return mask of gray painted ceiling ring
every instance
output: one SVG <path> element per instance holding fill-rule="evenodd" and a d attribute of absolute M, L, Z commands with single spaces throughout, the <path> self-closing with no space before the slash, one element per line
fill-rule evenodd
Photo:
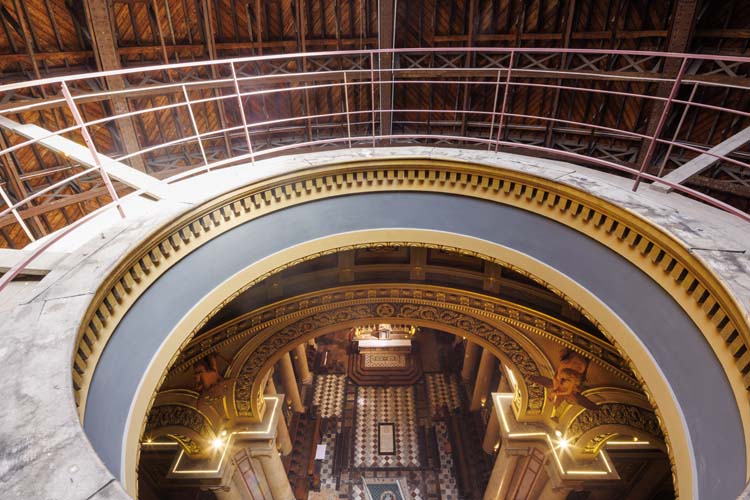
<path fill-rule="evenodd" d="M 92 380 L 87 403 L 84 428 L 98 454 L 116 476 L 121 469 L 122 437 L 126 429 L 129 410 L 143 373 L 163 341 L 184 314 L 209 291 L 248 264 L 291 246 L 338 233 L 381 228 L 410 228 L 450 232 L 484 240 L 515 249 L 562 272 L 604 301 L 638 336 L 661 367 L 681 407 L 695 451 L 699 494 L 703 498 L 735 498 L 744 487 L 746 466 L 742 424 L 732 390 L 720 364 L 700 331 L 675 301 L 649 277 L 614 252 L 573 229 L 538 215 L 497 203 L 446 194 L 405 192 L 358 194 L 320 200 L 280 210 L 248 222 L 214 238 L 179 261 L 146 290 L 125 315 L 105 347 Z M 680 345 L 680 356 L 673 356 L 674 345 Z"/>

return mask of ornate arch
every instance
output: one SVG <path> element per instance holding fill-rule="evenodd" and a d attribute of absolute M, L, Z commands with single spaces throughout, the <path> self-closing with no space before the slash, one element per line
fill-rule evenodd
<path fill-rule="evenodd" d="M 207 443 L 216 437 L 215 431 L 208 418 L 195 407 L 188 404 L 157 402 L 149 414 L 144 435 L 153 440 L 166 436 L 178 443 L 189 456 L 200 456 L 208 451 Z"/>
<path fill-rule="evenodd" d="M 204 418 L 214 434 L 236 422 L 249 421 L 262 417 L 263 408 L 262 389 L 270 368 L 277 359 L 302 341 L 363 323 L 380 322 L 406 323 L 437 329 L 468 338 L 489 349 L 522 380 L 513 403 L 518 420 L 544 421 L 548 406 L 543 388 L 526 380 L 531 375 L 553 376 L 554 370 L 545 354 L 537 346 L 531 338 L 545 338 L 578 351 L 628 384 L 636 385 L 630 374 L 613 356 L 614 348 L 590 335 L 560 320 L 504 300 L 458 289 L 424 284 L 370 284 L 345 286 L 304 294 L 262 307 L 215 328 L 193 339 L 176 361 L 172 374 L 186 373 L 201 358 L 231 344 L 236 350 L 226 371 L 221 390 L 205 395 L 186 389 L 161 390 L 156 399 L 156 406 L 179 404 L 195 408 Z M 180 436 L 189 434 L 164 431 L 167 421 L 159 428 L 149 428 L 144 438 L 168 434 L 192 454 L 196 448 L 205 448 L 206 439 L 196 435 L 189 441 L 182 442 Z M 644 396 L 633 393 L 644 402 Z"/>
<path fill-rule="evenodd" d="M 245 343 L 233 360 L 227 373 L 230 380 L 225 397 L 225 407 L 230 411 L 229 418 L 256 421 L 263 415 L 262 398 L 263 378 L 274 362 L 301 342 L 338 330 L 370 322 L 406 323 L 443 330 L 467 338 L 489 349 L 524 378 L 533 375 L 552 376 L 552 366 L 544 354 L 524 333 L 510 325 L 492 318 L 486 310 L 473 308 L 468 304 L 453 304 L 447 301 L 445 295 L 433 290 L 423 293 L 413 287 L 380 287 L 360 290 L 364 296 L 356 298 L 352 291 L 329 293 L 322 298 L 322 304 L 295 311 L 291 320 L 281 321 L 260 330 Z M 525 380 L 520 386 L 520 419 L 542 415 L 545 402 L 544 388 L 539 385 Z"/>
<path fill-rule="evenodd" d="M 607 441 L 619 435 L 633 436 L 647 441 L 666 452 L 665 438 L 658 417 L 643 396 L 634 392 L 615 387 L 604 387 L 583 391 L 587 397 L 597 399 L 598 408 L 594 410 L 580 411 L 574 414 L 570 411 L 566 416 L 567 423 L 565 435 L 574 445 L 573 449 L 579 458 L 594 457 Z"/>

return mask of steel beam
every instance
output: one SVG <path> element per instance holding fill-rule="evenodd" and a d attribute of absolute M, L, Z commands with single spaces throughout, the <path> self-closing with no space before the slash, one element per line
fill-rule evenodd
<path fill-rule="evenodd" d="M 698 4 L 698 0 L 678 0 L 674 6 L 672 21 L 665 51 L 672 53 L 684 53 L 688 51 L 692 32 L 694 28 Z M 657 129 L 665 104 L 653 103 L 647 124 L 645 134 L 653 136 Z M 681 60 L 677 58 L 667 58 L 664 62 L 661 76 L 674 78 L 680 67 Z M 656 96 L 665 97 L 670 94 L 671 87 L 669 83 L 661 83 L 656 86 Z M 645 142 L 636 161 L 640 164 L 645 159 L 649 148 Z M 646 165 L 647 173 L 654 166 Z"/>
<path fill-rule="evenodd" d="M 396 0 L 378 0 L 378 47 L 381 49 L 391 49 L 394 47 L 395 25 L 395 14 Z M 385 109 L 389 110 L 393 108 L 392 104 L 393 96 L 393 83 L 381 83 L 379 87 L 380 131 L 381 135 L 392 135 L 392 111 L 381 111 Z M 393 78 L 393 55 L 392 51 L 379 54 L 379 80 L 383 80 L 392 82 Z"/>
<path fill-rule="evenodd" d="M 99 162 L 106 174 L 136 189 L 141 189 L 152 196 L 165 199 L 172 198 L 169 193 L 169 186 L 163 182 L 153 177 L 123 163 L 116 161 L 101 153 L 97 153 L 98 163 L 88 148 L 59 135 L 51 135 L 51 132 L 33 124 L 21 124 L 4 117 L 0 117 L 0 126 L 14 133 L 36 141 L 36 144 L 48 148 L 88 167 L 97 167 Z"/>
<path fill-rule="evenodd" d="M 683 184 L 695 175 L 702 172 L 715 163 L 722 160 L 721 156 L 726 156 L 733 152 L 737 149 L 750 142 L 750 127 L 748 127 L 720 143 L 704 153 L 692 159 L 678 168 L 672 171 L 663 177 L 664 180 L 679 184 Z M 667 192 L 672 190 L 670 187 L 655 183 L 650 186 L 654 189 Z"/>

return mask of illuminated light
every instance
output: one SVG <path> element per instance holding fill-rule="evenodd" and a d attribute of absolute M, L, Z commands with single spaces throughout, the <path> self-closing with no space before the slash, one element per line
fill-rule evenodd
<path fill-rule="evenodd" d="M 146 444 L 152 444 L 152 440 L 153 439 L 149 438 L 146 440 Z"/>
<path fill-rule="evenodd" d="M 613 474 L 613 470 L 604 451 L 601 451 L 596 455 L 601 458 L 606 470 L 566 470 L 562 463 L 561 458 L 565 450 L 570 448 L 571 444 L 569 440 L 564 438 L 562 432 L 556 430 L 554 434 L 546 432 L 537 432 L 513 433 L 509 432 L 510 428 L 505 412 L 506 410 L 502 403 L 496 405 L 504 428 L 509 438 L 528 438 L 539 437 L 546 440 L 558 469 L 562 475 L 583 476 L 605 476 Z M 507 399 L 513 400 L 513 394 L 509 393 L 493 394 L 498 400 Z M 553 434 L 557 438 L 557 442 L 553 441 Z M 636 444 L 632 441 L 628 441 L 631 445 Z M 642 441 L 637 444 L 644 444 Z"/>
<path fill-rule="evenodd" d="M 607 445 L 620 446 L 646 446 L 650 444 L 650 442 L 648 441 L 637 441 L 633 440 L 635 441 L 609 441 L 606 443 Z"/>
<path fill-rule="evenodd" d="M 273 397 L 273 408 L 269 418 L 267 427 L 264 429 L 253 431 L 247 431 L 233 432 L 233 436 L 235 434 L 247 435 L 250 434 L 266 434 L 270 432 L 272 427 L 275 415 L 278 409 L 278 399 Z"/>
<path fill-rule="evenodd" d="M 226 440 L 219 438 L 215 438 L 210 445 L 217 450 L 223 448 L 222 453 L 217 468 L 213 470 L 206 469 L 204 470 L 178 470 L 185 453 L 182 448 L 172 469 L 171 473 L 182 474 L 194 474 L 215 473 L 220 470 L 225 459 L 227 452 L 231 447 L 229 446 L 224 446 Z M 279 402 L 279 398 L 266 398 L 266 400 L 273 399 L 273 407 L 268 420 L 268 424 L 265 429 L 250 431 L 234 431 L 229 435 L 225 429 L 221 434 L 223 437 L 228 435 L 227 444 L 236 435 L 268 434 L 271 430 L 274 420 L 275 414 L 277 413 Z M 153 443 L 155 445 L 160 443 Z"/>
<path fill-rule="evenodd" d="M 172 469 L 172 473 L 179 474 L 195 474 L 214 473 L 218 472 L 221 468 L 227 451 L 230 447 L 226 445 L 223 452 L 218 465 L 216 469 L 210 470 L 211 469 L 203 470 L 178 470 L 181 461 L 185 454 L 184 450 L 180 450 L 180 453 L 176 462 Z"/>
<path fill-rule="evenodd" d="M 501 405 L 498 408 L 498 413 L 500 414 L 503 425 L 504 430 L 505 429 L 506 433 L 510 433 L 510 430 L 509 425 L 506 419 L 505 412 Z M 502 394 L 498 396 L 501 398 L 508 398 L 508 397 L 512 398 L 512 395 Z"/>
<path fill-rule="evenodd" d="M 549 435 L 545 435 L 546 439 L 552 451 L 552 455 L 554 458 L 560 472 L 564 474 L 565 470 L 556 451 L 552 441 Z"/>
<path fill-rule="evenodd" d="M 569 471 L 565 471 L 564 470 L 565 474 L 578 475 L 606 475 L 609 473 L 606 471 L 593 471 L 573 470 L 567 470 Z"/>
<path fill-rule="evenodd" d="M 543 437 L 547 436 L 547 434 L 543 432 L 528 432 L 526 433 L 509 433 L 508 436 L 513 438 L 520 437 Z"/>

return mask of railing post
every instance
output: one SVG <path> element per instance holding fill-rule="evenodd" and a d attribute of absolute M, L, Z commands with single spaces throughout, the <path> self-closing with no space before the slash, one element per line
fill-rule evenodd
<path fill-rule="evenodd" d="M 511 50 L 510 55 L 509 64 L 507 70 L 505 86 L 498 127 L 498 131 L 495 144 L 495 152 L 498 152 L 499 146 L 500 137 L 503 129 L 509 89 L 512 71 L 515 51 Z"/>
<path fill-rule="evenodd" d="M 21 217 L 16 208 L 11 208 L 12 213 L 21 227 L 32 242 L 36 240 L 33 235 Z M 0 195 L 8 207 L 13 207 L 13 204 L 7 195 L 4 189 L 0 185 Z"/>
<path fill-rule="evenodd" d="M 234 62 L 230 62 L 230 65 L 236 94 L 239 107 L 240 114 L 242 119 L 243 126 L 250 156 L 251 156 L 251 162 L 254 166 L 255 162 L 254 157 L 254 153 L 247 123 L 245 115 L 244 108 L 241 97 L 236 73 L 235 68 Z"/>
<path fill-rule="evenodd" d="M 638 173 L 636 177 L 632 191 L 637 191 L 641 181 L 641 176 L 649 164 L 653 156 L 657 142 L 667 118 L 673 100 L 676 96 L 683 78 L 687 63 L 687 57 L 683 57 L 681 65 L 669 95 L 665 103 L 654 134 L 650 140 L 649 146 L 642 162 Z"/>
<path fill-rule="evenodd" d="M 372 147 L 375 148 L 375 120 L 376 122 L 375 115 L 375 95 L 374 72 L 374 52 L 370 50 L 371 66 L 370 72 L 371 88 L 372 121 Z"/>
<path fill-rule="evenodd" d="M 497 104 L 499 93 L 499 86 L 501 75 L 501 71 L 499 68 L 497 72 L 496 86 L 493 103 L 492 110 L 492 118 L 490 130 L 488 138 L 488 145 L 487 150 L 489 151 L 492 145 L 491 143 L 493 135 L 495 119 Z"/>
<path fill-rule="evenodd" d="M 63 95 L 76 123 L 80 128 L 82 136 L 93 158 L 94 163 L 98 169 L 105 185 L 112 200 L 116 205 L 118 211 L 121 217 L 125 219 L 125 213 L 109 176 L 101 164 L 98 153 L 93 143 L 92 139 L 68 88 L 67 84 L 63 81 L 61 85 Z"/>
<path fill-rule="evenodd" d="M 348 142 L 350 149 L 352 148 L 351 130 L 350 121 L 350 113 L 348 93 L 348 84 L 347 73 L 348 72 L 344 71 L 344 85 L 345 105 L 347 126 Z"/>
<path fill-rule="evenodd" d="M 204 165 L 207 167 L 207 171 L 211 171 L 208 167 L 208 163 L 207 159 L 200 135 L 192 108 L 188 93 L 184 84 L 181 85 L 191 121 L 199 147 L 202 157 L 204 161 Z"/>
<path fill-rule="evenodd" d="M 668 149 L 660 166 L 659 172 L 657 174 L 658 178 L 662 176 L 664 169 L 668 161 L 676 141 L 679 133 L 686 117 L 698 87 L 698 83 L 695 83 L 689 97 L 677 126 L 673 135 L 671 143 L 669 145 Z"/>

